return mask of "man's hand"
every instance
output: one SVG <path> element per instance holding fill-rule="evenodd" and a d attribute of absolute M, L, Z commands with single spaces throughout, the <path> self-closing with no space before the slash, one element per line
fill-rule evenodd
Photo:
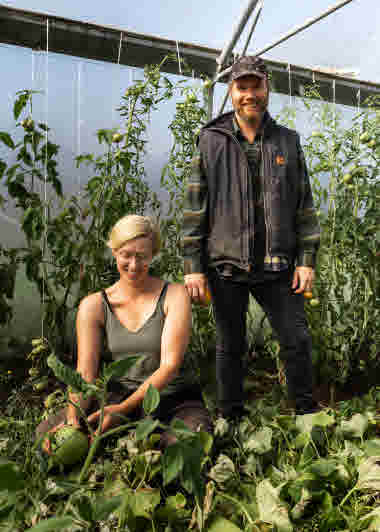
<path fill-rule="evenodd" d="M 185 275 L 184 280 L 185 286 L 187 290 L 189 295 L 194 302 L 198 303 L 202 303 L 206 300 L 206 296 L 208 288 L 207 278 L 205 274 L 197 273 Z"/>
<path fill-rule="evenodd" d="M 121 408 L 119 404 L 109 405 L 104 408 L 104 414 L 102 426 L 97 428 L 97 433 L 103 433 L 120 424 L 121 424 L 122 420 L 121 415 L 123 415 Z M 98 423 L 100 418 L 100 409 L 89 416 L 87 420 L 89 424 L 94 425 Z"/>
<path fill-rule="evenodd" d="M 313 284 L 315 276 L 314 269 L 310 267 L 300 266 L 295 269 L 292 285 L 292 288 L 296 294 L 307 292 L 312 292 Z"/>

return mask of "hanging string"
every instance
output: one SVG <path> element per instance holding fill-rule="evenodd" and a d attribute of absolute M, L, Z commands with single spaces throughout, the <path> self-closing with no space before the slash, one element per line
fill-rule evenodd
<path fill-rule="evenodd" d="M 121 79 L 120 62 L 122 49 L 123 39 L 123 32 L 120 32 L 119 46 L 118 49 L 117 66 L 119 75 L 118 76 L 118 86 L 120 90 L 121 81 Z M 112 125 L 116 122 L 115 118 L 116 114 L 115 103 L 116 102 L 112 101 Z M 113 87 L 112 96 L 113 96 L 112 100 L 114 99 L 115 91 Z M 113 82 L 113 86 L 114 88 L 114 84 Z M 119 95 L 118 93 L 118 97 L 119 99 Z"/>
<path fill-rule="evenodd" d="M 291 107 L 292 103 L 292 93 L 291 76 L 291 69 L 290 64 L 289 62 L 287 68 L 288 72 L 288 76 L 289 92 L 289 104 Z"/>
<path fill-rule="evenodd" d="M 45 276 L 45 264 L 44 266 L 47 238 L 47 217 L 48 213 L 47 196 L 47 177 L 48 149 L 48 128 L 46 126 L 45 136 L 46 147 L 45 149 L 44 172 L 44 229 L 42 247 L 42 299 L 42 311 L 41 332 L 41 336 L 44 337 L 44 325 L 45 303 L 45 285 L 46 281 Z M 45 78 L 46 82 L 45 97 L 45 122 L 48 127 L 48 113 L 49 109 L 48 104 L 49 91 L 48 93 L 49 81 L 49 18 L 46 21 L 46 58 L 45 65 L 46 73 Z"/>
<path fill-rule="evenodd" d="M 182 75 L 181 61 L 179 49 L 178 41 L 176 41 L 177 54 L 179 69 L 180 74 Z"/>
<path fill-rule="evenodd" d="M 77 153 L 78 157 L 81 153 L 81 96 L 82 74 L 82 63 L 80 60 L 77 64 L 77 136 L 77 147 L 76 145 Z M 79 195 L 81 195 L 81 177 L 80 170 L 78 167 L 77 183 L 79 190 Z"/>
<path fill-rule="evenodd" d="M 333 97 L 333 107 L 334 125 L 334 131 L 336 127 L 336 80 L 334 79 L 332 83 Z"/>

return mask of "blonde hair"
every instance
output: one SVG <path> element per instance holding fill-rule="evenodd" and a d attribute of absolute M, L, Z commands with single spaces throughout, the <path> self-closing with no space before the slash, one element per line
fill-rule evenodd
<path fill-rule="evenodd" d="M 155 256 L 159 252 L 161 244 L 159 230 L 157 225 L 150 217 L 138 215 L 127 215 L 118 220 L 111 230 L 107 244 L 113 251 L 117 251 L 119 249 L 127 242 L 139 237 L 150 237 L 152 242 L 152 256 Z"/>

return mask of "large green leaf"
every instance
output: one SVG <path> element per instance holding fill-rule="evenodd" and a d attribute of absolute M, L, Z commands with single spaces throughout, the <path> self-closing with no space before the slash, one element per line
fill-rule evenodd
<path fill-rule="evenodd" d="M 150 384 L 147 391 L 144 396 L 143 405 L 143 407 L 145 414 L 150 415 L 158 406 L 160 402 L 160 394 L 158 390 L 153 386 Z"/>
<path fill-rule="evenodd" d="M 84 380 L 80 374 L 68 366 L 64 365 L 52 352 L 47 359 L 47 364 L 53 371 L 56 377 L 66 384 L 68 386 L 70 386 L 77 392 L 89 393 L 94 387 L 90 385 Z"/>
<path fill-rule="evenodd" d="M 350 438 L 362 438 L 367 429 L 369 425 L 369 421 L 367 416 L 359 413 L 356 413 L 351 419 L 347 421 L 343 420 L 339 427 L 339 432 L 343 437 Z"/>
<path fill-rule="evenodd" d="M 220 454 L 215 465 L 211 469 L 207 475 L 216 482 L 222 484 L 226 482 L 236 474 L 234 462 L 226 455 Z"/>
<path fill-rule="evenodd" d="M 374 439 L 368 440 L 364 442 L 363 449 L 366 456 L 380 456 L 380 441 L 379 437 Z"/>
<path fill-rule="evenodd" d="M 257 454 L 261 455 L 271 450 L 272 446 L 272 437 L 273 431 L 268 427 L 264 427 L 264 428 L 254 433 L 244 444 L 245 450 L 249 451 L 253 451 Z"/>
<path fill-rule="evenodd" d="M 364 460 L 359 464 L 358 471 L 358 480 L 356 486 L 357 489 L 361 490 L 376 491 L 380 491 L 380 456 L 371 456 Z"/>
<path fill-rule="evenodd" d="M 0 141 L 8 147 L 12 149 L 16 148 L 15 147 L 15 145 L 11 137 L 8 133 L 4 132 L 0 132 Z"/>
<path fill-rule="evenodd" d="M 11 492 L 20 490 L 24 488 L 24 480 L 23 476 L 18 467 L 14 462 L 4 460 L 0 460 L 0 491 L 6 490 Z"/>
<path fill-rule="evenodd" d="M 31 92 L 29 91 L 22 91 L 20 95 L 15 101 L 13 110 L 14 118 L 16 121 L 18 119 L 21 113 L 21 112 L 27 104 L 31 96 Z"/>
<path fill-rule="evenodd" d="M 150 417 L 148 417 L 143 419 L 143 420 L 139 422 L 136 428 L 136 440 L 139 441 L 144 440 L 150 433 L 154 431 L 159 424 L 159 421 L 154 419 Z"/>
<path fill-rule="evenodd" d="M 230 521 L 224 518 L 225 517 L 217 516 L 211 523 L 207 529 L 207 532 L 242 532 L 242 529 Z"/>
<path fill-rule="evenodd" d="M 138 517 L 142 517 L 151 518 L 154 511 L 157 506 L 160 502 L 161 497 L 159 489 L 146 488 L 131 493 L 127 495 L 130 508 L 132 509 L 134 516 Z"/>
<path fill-rule="evenodd" d="M 171 445 L 166 448 L 162 459 L 163 479 L 163 484 L 166 485 L 176 478 L 181 472 L 183 468 L 184 462 L 183 450 L 180 441 Z"/>
<path fill-rule="evenodd" d="M 57 530 L 66 529 L 72 526 L 74 522 L 73 518 L 69 517 L 63 517 L 55 518 L 55 517 L 43 521 L 38 524 L 30 529 L 27 529 L 27 532 L 56 532 Z"/>
<path fill-rule="evenodd" d="M 93 506 L 94 521 L 104 521 L 108 519 L 109 515 L 117 509 L 121 504 L 124 498 L 123 496 L 115 496 L 114 498 L 108 499 L 97 498 L 95 503 Z"/>
<path fill-rule="evenodd" d="M 368 526 L 363 532 L 379 532 L 380 530 L 380 507 L 377 507 L 367 514 L 361 517 L 360 520 L 361 521 L 367 522 Z"/>
<path fill-rule="evenodd" d="M 256 495 L 260 518 L 263 522 L 274 524 L 277 528 L 278 532 L 293 532 L 293 526 L 289 518 L 288 511 L 284 504 L 279 497 L 279 490 L 273 487 L 269 480 L 265 479 L 257 485 Z"/>
<path fill-rule="evenodd" d="M 335 423 L 335 419 L 333 415 L 330 415 L 323 411 L 315 413 L 301 415 L 297 416 L 296 422 L 296 426 L 300 433 L 305 432 L 310 434 L 314 427 L 327 427 L 331 426 Z"/>
<path fill-rule="evenodd" d="M 140 360 L 144 358 L 142 355 L 136 355 L 134 356 L 130 356 L 124 359 L 118 360 L 113 362 L 109 364 L 105 370 L 105 378 L 117 377 L 121 377 L 125 376 L 132 367 Z"/>

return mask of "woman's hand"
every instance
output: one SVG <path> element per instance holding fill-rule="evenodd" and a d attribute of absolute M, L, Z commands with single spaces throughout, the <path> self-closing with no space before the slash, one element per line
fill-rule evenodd
<path fill-rule="evenodd" d="M 97 434 L 106 432 L 112 428 L 122 423 L 122 418 L 120 417 L 123 413 L 120 404 L 116 404 L 104 407 L 104 415 L 103 420 L 102 427 L 97 427 L 96 432 Z M 88 416 L 87 420 L 90 425 L 95 425 L 99 423 L 101 411 L 99 410 Z"/>
<path fill-rule="evenodd" d="M 70 422 L 66 421 L 60 423 L 48 431 L 44 438 L 43 442 L 42 443 L 42 448 L 46 453 L 50 455 L 52 454 L 50 438 L 49 439 L 49 434 L 53 434 L 65 426 L 72 426 L 76 428 L 80 428 L 80 424 L 78 418 L 74 418 L 70 420 Z"/>

